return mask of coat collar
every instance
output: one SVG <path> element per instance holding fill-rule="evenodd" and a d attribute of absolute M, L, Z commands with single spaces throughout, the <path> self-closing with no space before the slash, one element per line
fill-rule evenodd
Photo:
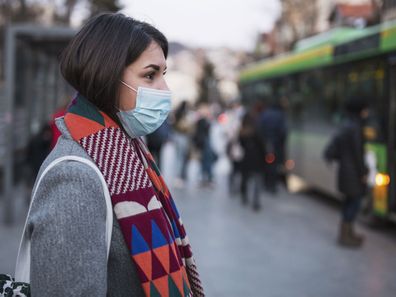
<path fill-rule="evenodd" d="M 55 123 L 57 127 L 63 136 L 68 139 L 72 139 L 72 137 L 69 131 L 66 126 L 64 119 L 64 116 L 63 116 L 55 119 Z"/>

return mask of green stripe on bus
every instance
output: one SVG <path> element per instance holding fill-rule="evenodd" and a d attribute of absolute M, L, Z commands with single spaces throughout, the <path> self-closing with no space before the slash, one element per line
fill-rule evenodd
<path fill-rule="evenodd" d="M 381 54 L 396 49 L 396 21 L 392 21 L 363 29 L 356 29 L 356 33 L 339 31 L 322 33 L 322 35 L 331 34 L 326 44 L 325 39 L 319 40 L 312 38 L 311 45 L 309 40 L 299 48 L 294 51 L 261 61 L 248 66 L 241 71 L 239 79 L 242 84 L 261 79 L 278 77 L 282 75 L 295 73 L 301 71 L 336 64 L 340 64 Z M 357 50 L 356 52 L 344 54 L 333 58 L 334 48 L 354 41 L 358 42 L 362 38 L 368 38 L 376 34 L 380 34 L 380 39 L 379 44 L 376 48 Z M 318 35 L 318 39 L 322 39 Z"/>
<path fill-rule="evenodd" d="M 383 51 L 388 51 L 396 48 L 396 22 L 392 22 L 394 23 L 389 23 L 381 33 L 381 40 L 380 49 Z"/>

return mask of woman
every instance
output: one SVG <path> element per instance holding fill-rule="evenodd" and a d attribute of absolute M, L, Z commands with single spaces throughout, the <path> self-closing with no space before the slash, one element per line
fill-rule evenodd
<path fill-rule="evenodd" d="M 325 159 L 329 162 L 335 161 L 339 164 L 337 175 L 339 192 L 343 194 L 344 198 L 341 213 L 341 221 L 338 239 L 340 245 L 348 247 L 360 247 L 364 241 L 364 236 L 355 232 L 354 226 L 360 207 L 361 202 L 367 191 L 367 179 L 368 169 L 365 163 L 364 152 L 364 146 L 365 140 L 363 134 L 364 121 L 366 120 L 369 114 L 368 104 L 368 100 L 363 97 L 355 97 L 348 98 L 345 104 L 347 115 L 344 121 L 325 149 L 324 154 Z"/>
<path fill-rule="evenodd" d="M 90 167 L 82 163 L 70 161 L 60 163 L 45 175 L 37 190 L 28 220 L 27 234 L 31 241 L 31 291 L 33 296 L 204 296 L 186 233 L 171 196 L 150 154 L 139 137 L 151 133 L 163 123 L 170 110 L 170 93 L 164 79 L 168 44 L 163 34 L 150 25 L 119 14 L 102 14 L 90 20 L 74 37 L 61 56 L 60 69 L 66 81 L 78 91 L 64 118 L 57 119 L 57 125 L 62 134 L 57 144 L 42 166 L 39 175 L 55 159 L 63 156 L 74 155 L 89 159 L 95 163 L 105 178 L 111 197 L 114 213 L 114 222 L 108 261 L 105 238 L 106 204 L 99 177 Z"/>
<path fill-rule="evenodd" d="M 177 179 L 175 179 L 175 187 L 183 187 L 187 179 L 187 167 L 190 151 L 190 134 L 192 133 L 193 127 L 191 122 L 189 118 L 189 107 L 188 102 L 184 100 L 179 105 L 174 114 L 174 119 L 173 130 L 174 128 L 173 138 L 175 145 L 177 159 L 176 162 L 176 169 Z"/>
<path fill-rule="evenodd" d="M 262 143 L 257 131 L 256 117 L 252 110 L 243 116 L 239 133 L 239 139 L 238 139 L 244 153 L 242 158 L 240 167 L 241 169 L 241 194 L 242 202 L 245 206 L 250 201 L 248 196 L 249 192 L 248 187 L 250 183 L 249 181 L 252 181 L 253 193 L 253 210 L 258 211 L 261 209 L 260 193 L 262 176 L 264 169 L 264 162 L 263 160 L 265 155 Z"/>

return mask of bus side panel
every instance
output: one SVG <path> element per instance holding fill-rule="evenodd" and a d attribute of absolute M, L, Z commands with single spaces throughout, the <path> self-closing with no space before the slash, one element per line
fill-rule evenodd
<path fill-rule="evenodd" d="M 302 177 L 310 186 L 323 192 L 325 192 L 339 199 L 341 198 L 336 187 L 336 178 L 337 164 L 326 164 L 323 158 L 323 151 L 329 139 L 328 135 L 323 135 L 292 131 L 289 137 L 289 148 L 290 158 L 295 161 L 295 167 L 292 173 Z"/>

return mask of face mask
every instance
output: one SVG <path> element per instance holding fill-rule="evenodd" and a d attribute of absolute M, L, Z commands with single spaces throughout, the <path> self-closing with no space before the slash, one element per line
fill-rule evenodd
<path fill-rule="evenodd" d="M 167 118 L 171 108 L 171 92 L 169 91 L 152 89 L 150 88 L 138 87 L 138 91 L 129 85 L 122 81 L 120 82 L 137 93 L 136 102 L 136 106 L 134 109 L 125 111 L 119 111 L 117 114 L 126 132 L 133 138 L 144 136 L 153 132 L 159 128 Z"/>

